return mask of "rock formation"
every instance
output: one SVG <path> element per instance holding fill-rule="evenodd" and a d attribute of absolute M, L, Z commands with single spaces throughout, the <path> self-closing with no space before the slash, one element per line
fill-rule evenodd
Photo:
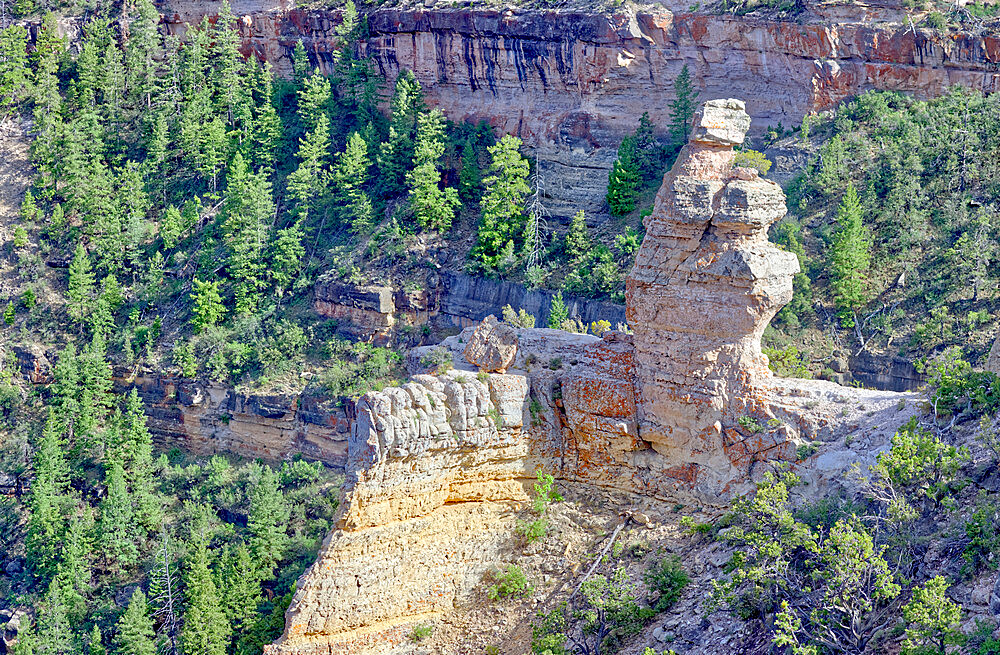
<path fill-rule="evenodd" d="M 687 63 L 702 97 L 743 97 L 758 127 L 799 124 L 805 114 L 831 108 L 842 99 L 871 88 L 907 91 L 923 97 L 937 95 L 956 84 L 991 92 L 997 88 L 1000 41 L 989 31 L 912 29 L 904 13 L 890 3 L 862 4 L 805 3 L 807 11 L 791 20 L 692 12 L 690 2 L 672 0 L 638 11 L 621 10 L 610 15 L 564 10 L 536 11 L 486 7 L 416 6 L 376 9 L 366 14 L 370 37 L 359 46 L 391 81 L 402 67 L 414 71 L 431 103 L 453 120 L 487 120 L 501 132 L 518 134 L 537 154 L 550 196 L 545 203 L 554 216 L 567 220 L 582 207 L 592 219 L 602 214 L 607 175 L 622 137 L 632 131 L 645 110 L 656 125 L 667 128 L 674 80 Z M 289 0 L 238 0 L 232 10 L 245 16 L 241 24 L 246 50 L 274 62 L 278 71 L 290 71 L 290 52 L 300 37 L 318 66 L 332 67 L 338 12 L 295 9 Z M 162 11 L 174 32 L 218 9 L 219 2 L 167 0 Z"/>
<path fill-rule="evenodd" d="M 428 622 L 462 604 L 490 567 L 516 542 L 512 527 L 539 467 L 561 479 L 665 499 L 717 503 L 750 488 L 751 469 L 757 461 L 796 459 L 796 444 L 830 432 L 832 416 L 814 408 L 824 399 L 847 400 L 834 383 L 774 380 L 760 351 L 760 335 L 773 314 L 789 298 L 798 260 L 766 243 L 766 228 L 785 213 L 782 190 L 748 170 L 732 167 L 733 146 L 742 142 L 750 121 L 739 100 L 709 101 L 698 114 L 692 138 L 663 182 L 628 289 L 628 314 L 635 334 L 607 331 L 602 338 L 550 329 L 501 329 L 492 318 L 434 347 L 451 355 L 455 367 L 440 374 L 416 374 L 403 386 L 366 394 L 359 402 L 348 445 L 347 479 L 337 530 L 328 538 L 313 568 L 302 578 L 288 612 L 285 635 L 265 652 L 274 655 L 327 655 L 389 652 L 404 641 L 414 623 Z M 889 403 L 890 394 L 852 390 Z M 420 362 L 432 348 L 412 352 L 410 362 Z"/>
<path fill-rule="evenodd" d="M 783 191 L 776 183 L 759 178 L 756 169 L 733 168 L 733 146 L 742 144 L 750 122 L 741 100 L 708 101 L 695 118 L 692 136 L 663 182 L 653 213 L 645 220 L 646 235 L 627 283 L 628 320 L 634 331 L 635 369 L 641 400 L 639 410 L 640 436 L 665 457 L 726 477 L 726 461 L 742 460 L 748 447 L 756 453 L 782 444 L 748 444 L 734 427 L 742 415 L 764 422 L 774 417 L 769 415 L 761 391 L 772 376 L 759 346 L 763 330 L 777 311 L 792 298 L 792 278 L 800 269 L 795 255 L 777 248 L 766 240 L 769 226 L 786 214 Z"/>

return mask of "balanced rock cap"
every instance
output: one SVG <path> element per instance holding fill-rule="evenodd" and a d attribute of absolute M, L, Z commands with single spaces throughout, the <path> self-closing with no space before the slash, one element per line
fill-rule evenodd
<path fill-rule="evenodd" d="M 737 99 L 718 99 L 708 101 L 695 113 L 693 124 L 693 129 L 690 140 L 694 142 L 713 144 L 725 146 L 733 146 L 742 144 L 751 122 L 750 116 L 745 112 L 745 103 Z"/>

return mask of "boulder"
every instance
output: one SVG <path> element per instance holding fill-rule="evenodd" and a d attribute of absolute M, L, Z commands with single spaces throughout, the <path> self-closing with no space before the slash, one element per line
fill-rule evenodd
<path fill-rule="evenodd" d="M 514 360 L 517 350 L 518 341 L 517 332 L 512 327 L 502 324 L 492 315 L 488 315 L 474 331 L 471 338 L 464 351 L 464 356 L 469 363 L 478 367 L 481 371 L 490 372 L 504 373 Z"/>

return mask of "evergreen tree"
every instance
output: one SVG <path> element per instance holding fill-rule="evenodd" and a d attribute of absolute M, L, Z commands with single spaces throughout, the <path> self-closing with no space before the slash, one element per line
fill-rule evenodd
<path fill-rule="evenodd" d="M 462 150 L 462 167 L 459 176 L 459 195 L 464 204 L 472 204 L 480 201 L 480 197 L 482 190 L 482 175 L 476 152 L 470 143 L 466 141 Z"/>
<path fill-rule="evenodd" d="M 309 62 L 308 56 L 300 38 L 295 45 L 293 49 L 292 59 L 293 79 L 294 83 L 297 88 L 301 88 L 304 84 L 312 69 Z"/>
<path fill-rule="evenodd" d="M 947 579 L 942 576 L 936 576 L 921 587 L 916 588 L 911 599 L 903 608 L 903 616 L 907 623 L 902 652 L 906 655 L 946 655 L 952 646 L 964 643 L 964 636 L 961 631 L 962 607 L 947 597 L 946 593 L 949 586 Z"/>
<path fill-rule="evenodd" d="M 418 115 L 424 112 L 425 106 L 422 89 L 412 72 L 404 68 L 397 78 L 391 104 L 391 119 L 387 141 L 381 144 L 378 157 L 380 194 L 384 197 L 400 193 L 404 190 L 407 174 L 414 162 L 414 142 Z"/>
<path fill-rule="evenodd" d="M 231 10 L 228 0 L 223 0 L 213 27 L 209 54 L 211 77 L 216 99 L 215 106 L 225 114 L 225 123 L 231 127 L 236 127 L 238 123 L 243 122 L 245 127 L 250 117 L 245 80 L 245 61 L 239 50 L 241 43 L 240 35 L 235 28 L 236 19 Z"/>
<path fill-rule="evenodd" d="M 27 49 L 28 35 L 27 30 L 23 25 L 11 24 L 0 30 L 0 116 L 8 116 L 14 112 L 18 106 L 26 97 L 28 93 L 27 60 Z"/>
<path fill-rule="evenodd" d="M 836 221 L 837 228 L 833 236 L 830 253 L 831 277 L 831 286 L 843 325 L 848 328 L 854 325 L 856 312 L 867 303 L 868 274 L 870 263 L 871 240 L 863 221 L 862 210 L 858 196 L 853 184 L 849 184 L 838 210 Z"/>
<path fill-rule="evenodd" d="M 565 251 L 570 260 L 574 265 L 580 262 L 590 251 L 592 244 L 589 234 L 589 230 L 586 223 L 584 211 L 581 210 L 576 213 L 572 219 L 565 238 Z"/>
<path fill-rule="evenodd" d="M 75 655 L 79 652 L 59 584 L 54 583 L 49 585 L 48 589 L 38 610 L 36 631 L 34 641 L 34 652 L 39 655 Z"/>
<path fill-rule="evenodd" d="M 562 292 L 560 290 L 552 299 L 547 324 L 549 328 L 556 329 L 561 329 L 562 325 L 569 317 L 569 312 L 563 300 Z"/>
<path fill-rule="evenodd" d="M 231 628 L 221 607 L 217 588 L 208 562 L 207 517 L 203 514 L 193 525 L 184 578 L 185 586 L 185 607 L 183 627 L 180 637 L 180 645 L 184 655 L 226 655 L 231 632 Z"/>
<path fill-rule="evenodd" d="M 350 222 L 352 231 L 359 235 L 371 231 L 374 218 L 374 210 L 370 199 L 364 189 L 368 179 L 369 163 L 366 140 L 357 132 L 353 132 L 349 137 L 345 150 L 339 157 L 334 175 L 334 179 L 337 189 L 337 197 L 344 209 L 344 217 Z"/>
<path fill-rule="evenodd" d="M 88 311 L 93 297 L 95 279 L 91 267 L 90 259 L 83 244 L 78 242 L 69 269 L 69 274 L 67 295 L 70 315 L 76 321 L 83 321 Z"/>
<path fill-rule="evenodd" d="M 222 605 L 231 625 L 233 634 L 237 636 L 250 628 L 257 613 L 257 607 L 262 601 L 259 575 L 253 564 L 249 551 L 245 544 L 241 544 L 234 550 L 229 551 L 222 565 L 220 576 L 220 596 Z"/>
<path fill-rule="evenodd" d="M 146 597 L 141 588 L 136 588 L 132 595 L 127 608 L 116 625 L 116 633 L 113 641 L 116 648 L 116 655 L 156 655 L 157 651 L 153 626 Z"/>
<path fill-rule="evenodd" d="M 184 225 L 181 213 L 175 206 L 169 205 L 165 211 L 159 227 L 160 236 L 163 240 L 163 246 L 168 250 L 173 249 L 177 244 L 184 231 Z"/>
<path fill-rule="evenodd" d="M 298 217 L 304 222 L 318 201 L 323 186 L 322 182 L 327 175 L 326 164 L 330 144 L 329 121 L 325 113 L 319 116 L 316 128 L 301 139 L 297 155 L 301 163 L 297 169 L 288 177 L 287 188 L 293 200 Z"/>
<path fill-rule="evenodd" d="M 107 651 L 103 642 L 103 637 L 100 628 L 95 624 L 92 629 L 89 637 L 87 655 L 107 655 Z"/>
<path fill-rule="evenodd" d="M 93 547 L 90 537 L 94 524 L 88 506 L 84 512 L 70 517 L 67 523 L 63 546 L 52 583 L 59 586 L 61 596 L 67 609 L 67 613 L 73 621 L 82 620 L 86 614 L 87 604 L 85 597 L 91 590 L 92 573 L 90 560 Z"/>
<path fill-rule="evenodd" d="M 278 476 L 271 468 L 257 465 L 250 479 L 250 506 L 247 525 L 251 536 L 249 541 L 251 553 L 259 569 L 263 571 L 271 571 L 276 563 L 282 558 L 287 542 L 285 527 L 288 517 L 288 511 L 283 495 L 280 490 Z"/>
<path fill-rule="evenodd" d="M 301 265 L 302 257 L 306 254 L 302 241 L 303 236 L 299 223 L 295 222 L 292 226 L 278 231 L 273 239 L 269 258 L 270 264 L 269 271 L 276 295 L 280 298 L 291 285 Z"/>
<path fill-rule="evenodd" d="M 69 480 L 69 466 L 65 457 L 63 435 L 54 410 L 50 408 L 40 441 L 36 447 L 34 462 L 34 478 L 30 487 L 27 505 L 29 509 L 27 531 L 25 544 L 28 564 L 39 578 L 47 580 L 54 576 L 60 557 L 62 539 L 66 529 L 65 507 L 68 501 L 66 497 Z"/>
<path fill-rule="evenodd" d="M 101 514 L 99 528 L 102 551 L 107 559 L 121 567 L 129 567 L 137 562 L 139 553 L 135 533 L 135 518 L 130 495 L 127 488 L 124 470 L 121 461 L 111 461 L 105 479 L 108 494 L 101 503 Z"/>
<path fill-rule="evenodd" d="M 640 179 L 640 171 L 636 153 L 636 141 L 634 137 L 628 135 L 622 142 L 618 150 L 618 156 L 609 175 L 606 199 L 612 215 L 618 217 L 624 216 L 633 210 L 635 206 L 635 197 L 638 191 Z"/>
<path fill-rule="evenodd" d="M 260 294 L 265 285 L 263 255 L 270 223 L 275 211 L 270 183 L 265 173 L 253 173 L 248 170 L 241 154 L 237 152 L 230 166 L 224 204 L 225 218 L 224 227 L 229 254 L 227 262 L 227 269 L 234 286 L 236 313 L 249 315 L 255 312 L 260 300 Z"/>
<path fill-rule="evenodd" d="M 648 182 L 654 180 L 662 174 L 662 149 L 657 142 L 648 112 L 644 112 L 640 119 L 639 124 L 633 136 L 635 145 L 636 164 L 643 180 Z"/>
<path fill-rule="evenodd" d="M 410 202 L 417 223 L 424 229 L 446 232 L 451 226 L 456 211 L 461 205 L 456 190 L 452 188 L 440 189 L 441 173 L 439 169 L 440 161 L 444 154 L 444 117 L 437 109 L 417 116 L 417 132 L 412 170 L 406 174 L 410 192 Z"/>
<path fill-rule="evenodd" d="M 511 135 L 504 135 L 496 144 L 488 148 L 491 158 L 490 174 L 484 181 L 485 189 L 481 201 L 481 215 L 476 244 L 471 254 L 474 260 L 490 273 L 500 266 L 504 250 L 512 250 L 514 240 L 520 237 L 525 227 L 525 200 L 531 190 L 527 181 L 530 170 L 529 163 L 520 153 L 521 140 Z"/>
<path fill-rule="evenodd" d="M 217 324 L 222 318 L 225 312 L 220 293 L 220 281 L 202 281 L 193 279 L 194 290 L 191 295 L 193 302 L 193 317 L 191 321 L 196 330 L 200 332 Z"/>
<path fill-rule="evenodd" d="M 282 121 L 273 103 L 273 73 L 270 62 L 266 62 L 263 67 L 257 66 L 259 72 L 256 76 L 257 82 L 255 86 L 255 105 L 253 127 L 251 140 L 252 148 L 252 160 L 258 169 L 269 170 L 274 168 L 276 153 L 281 142 L 283 129 Z"/>
<path fill-rule="evenodd" d="M 674 147 L 678 149 L 686 143 L 692 127 L 692 122 L 697 106 L 698 93 L 694 88 L 687 64 L 685 64 L 674 83 L 675 98 L 670 103 L 670 115 L 671 119 L 670 134 Z"/>
<path fill-rule="evenodd" d="M 121 426 L 123 449 L 120 457 L 125 464 L 126 480 L 131 489 L 137 524 L 145 529 L 147 533 L 160 523 L 161 519 L 159 500 L 156 493 L 153 477 L 152 438 L 147 426 L 147 419 L 143 404 L 134 386 L 126 396 L 126 404 Z"/>
<path fill-rule="evenodd" d="M 129 38 L 126 50 L 125 65 L 129 91 L 133 104 L 148 109 L 152 106 L 152 97 L 156 87 L 156 63 L 155 58 L 158 53 L 160 37 L 157 30 L 160 19 L 159 13 L 151 0 L 140 0 L 135 4 L 136 15 L 129 26 Z"/>
<path fill-rule="evenodd" d="M 331 88 L 329 80 L 316 69 L 312 75 L 306 79 L 298 93 L 298 116 L 306 132 L 313 132 L 318 127 L 321 117 L 326 116 L 331 94 Z"/>

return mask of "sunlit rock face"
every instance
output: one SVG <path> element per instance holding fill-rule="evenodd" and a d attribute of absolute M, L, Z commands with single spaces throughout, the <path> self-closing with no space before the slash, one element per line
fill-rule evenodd
<path fill-rule="evenodd" d="M 784 195 L 778 184 L 758 177 L 757 170 L 733 167 L 733 146 L 741 144 L 751 123 L 741 100 L 712 100 L 697 113 L 691 137 L 672 169 L 666 174 L 652 213 L 645 221 L 646 235 L 627 283 L 627 312 L 633 336 L 640 437 L 659 453 L 676 462 L 700 467 L 719 482 L 731 474 L 730 465 L 742 466 L 736 433 L 727 438 L 724 429 L 733 427 L 741 415 L 756 415 L 767 421 L 764 392 L 771 374 L 760 348 L 761 333 L 778 310 L 792 298 L 792 278 L 800 269 L 795 255 L 777 248 L 766 240 L 769 226 L 786 214 Z M 782 446 L 777 442 L 752 444 L 754 452 Z"/>

